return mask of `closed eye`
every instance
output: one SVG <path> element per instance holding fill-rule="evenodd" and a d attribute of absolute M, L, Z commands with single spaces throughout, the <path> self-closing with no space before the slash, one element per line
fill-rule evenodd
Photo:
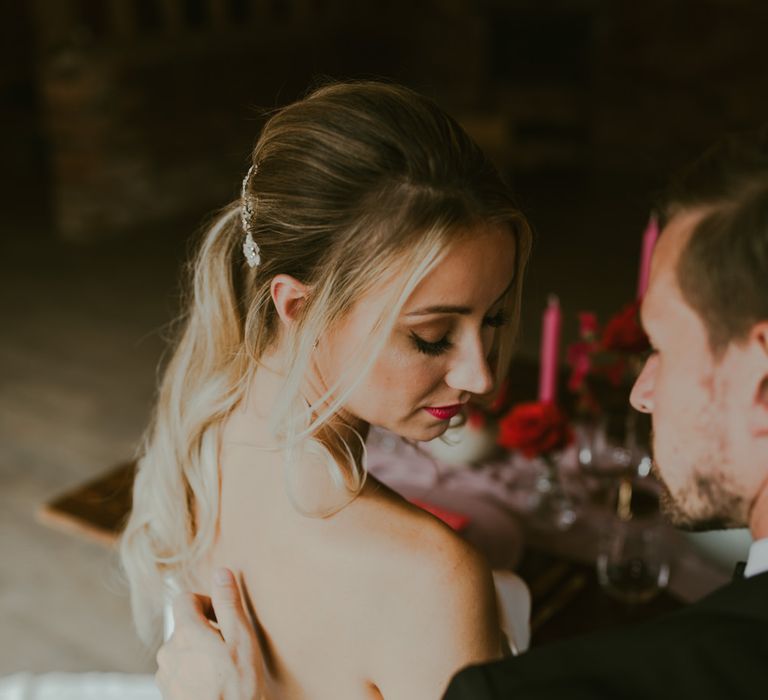
<path fill-rule="evenodd" d="M 411 337 L 418 351 L 424 354 L 432 356 L 438 356 L 449 350 L 453 345 L 449 338 L 449 334 L 439 340 L 434 342 L 427 341 L 411 331 Z M 509 316 L 502 309 L 491 317 L 485 317 L 483 321 L 484 325 L 490 327 L 497 328 L 506 324 L 509 320 Z"/>
<path fill-rule="evenodd" d="M 435 356 L 441 355 L 452 347 L 452 342 L 448 340 L 448 335 L 438 341 L 434 342 L 427 341 L 412 332 L 411 336 L 418 351 L 426 355 Z"/>

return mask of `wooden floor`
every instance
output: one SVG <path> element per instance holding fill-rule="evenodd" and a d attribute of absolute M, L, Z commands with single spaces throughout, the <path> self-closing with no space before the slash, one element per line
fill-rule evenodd
<path fill-rule="evenodd" d="M 20 237 L 3 236 L 0 268 L 0 480 L 0 675 L 16 671 L 85 670 L 142 671 L 153 669 L 153 655 L 143 650 L 132 630 L 126 592 L 112 549 L 38 522 L 36 514 L 43 502 L 131 457 L 144 426 L 153 391 L 154 369 L 162 348 L 160 329 L 171 315 L 176 264 L 184 243 L 174 232 L 152 231 L 141 238 L 80 247 L 43 240 L 30 232 Z"/>
<path fill-rule="evenodd" d="M 18 671 L 85 670 L 152 671 L 154 657 L 143 650 L 132 631 L 126 592 L 113 551 L 100 544 L 40 523 L 35 515 L 43 503 L 131 458 L 146 421 L 154 389 L 155 371 L 163 346 L 163 328 L 174 312 L 178 265 L 185 255 L 186 240 L 199 217 L 145 231 L 142 235 L 82 246 L 57 242 L 44 230 L 25 221 L 0 225 L 0 356 L 0 675 Z M 588 307 L 604 313 L 615 309 L 633 295 L 637 253 L 646 210 L 645 194 L 630 183 L 612 179 L 610 192 L 599 188 L 576 190 L 572 186 L 531 188 L 521 197 L 539 232 L 524 299 L 522 353 L 536 353 L 541 310 L 550 291 L 560 292 L 567 317 L 566 336 L 575 325 L 575 312 Z"/>

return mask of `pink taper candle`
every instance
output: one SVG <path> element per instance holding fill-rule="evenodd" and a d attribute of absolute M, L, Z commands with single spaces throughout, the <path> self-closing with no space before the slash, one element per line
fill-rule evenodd
<path fill-rule="evenodd" d="M 544 402 L 554 402 L 556 398 L 559 352 L 562 317 L 558 296 L 550 294 L 547 306 L 543 314 L 540 356 L 539 401 Z"/>
<path fill-rule="evenodd" d="M 655 215 L 652 214 L 643 235 L 638 279 L 637 298 L 641 300 L 647 289 L 649 280 L 651 260 L 654 247 L 659 235 L 658 223 Z"/>

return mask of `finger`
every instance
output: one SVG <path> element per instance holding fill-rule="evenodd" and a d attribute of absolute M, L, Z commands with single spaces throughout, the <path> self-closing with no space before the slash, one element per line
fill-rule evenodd
<path fill-rule="evenodd" d="M 209 597 L 194 593 L 182 592 L 175 596 L 172 604 L 174 623 L 177 627 L 188 625 L 199 626 L 203 625 L 207 628 L 210 628 L 209 616 L 205 613 L 213 608 Z"/>
<path fill-rule="evenodd" d="M 212 603 L 222 636 L 228 645 L 234 644 L 236 640 L 244 638 L 243 631 L 247 639 L 250 624 L 244 609 L 241 596 L 234 576 L 230 570 L 225 568 L 219 568 L 214 572 L 212 592 Z"/>
<path fill-rule="evenodd" d="M 200 594 L 195 594 L 199 599 L 201 610 L 204 616 L 210 621 L 215 622 L 216 620 L 215 613 L 213 607 L 212 601 L 210 597 Z"/>

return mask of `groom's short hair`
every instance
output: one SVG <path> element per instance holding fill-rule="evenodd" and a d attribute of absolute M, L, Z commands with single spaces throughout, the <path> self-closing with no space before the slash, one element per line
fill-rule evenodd
<path fill-rule="evenodd" d="M 756 322 L 768 319 L 768 124 L 759 130 L 730 136 L 714 145 L 671 180 L 661 208 L 662 218 L 667 220 L 679 212 L 700 209 L 705 211 L 680 256 L 676 272 L 682 295 L 701 318 L 707 330 L 711 351 L 720 357 L 730 343 L 744 339 Z"/>

